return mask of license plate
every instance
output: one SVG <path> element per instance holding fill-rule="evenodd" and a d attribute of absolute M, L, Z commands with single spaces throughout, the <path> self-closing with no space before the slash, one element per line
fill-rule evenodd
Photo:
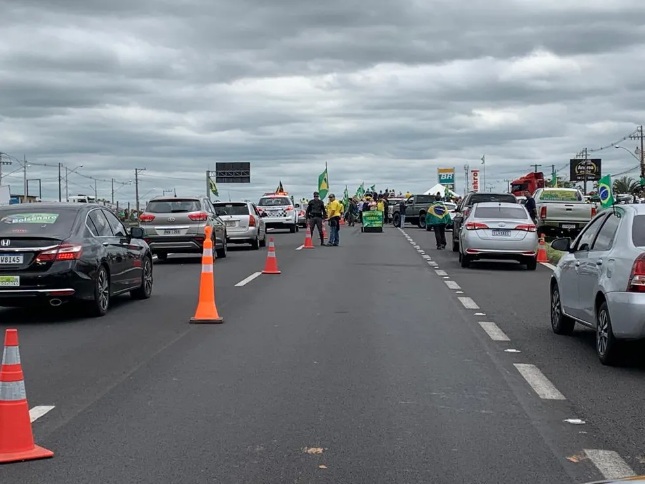
<path fill-rule="evenodd" d="M 23 264 L 23 255 L 0 255 L 0 264 L 7 265 L 12 265 Z"/>
<path fill-rule="evenodd" d="M 565 229 L 576 229 L 576 224 L 562 224 L 562 228 Z"/>
<path fill-rule="evenodd" d="M 181 234 L 181 230 L 177 229 L 167 229 L 162 233 L 165 235 L 179 235 Z"/>
<path fill-rule="evenodd" d="M 20 277 L 18 276 L 0 276 L 0 287 L 19 287 L 20 285 Z"/>
<path fill-rule="evenodd" d="M 236 222 L 234 221 L 226 221 L 226 226 L 229 227 L 234 227 L 236 226 Z"/>
<path fill-rule="evenodd" d="M 506 230 L 494 229 L 492 231 L 492 235 L 495 236 L 502 236 L 509 237 L 511 236 L 511 232 L 510 230 Z"/>

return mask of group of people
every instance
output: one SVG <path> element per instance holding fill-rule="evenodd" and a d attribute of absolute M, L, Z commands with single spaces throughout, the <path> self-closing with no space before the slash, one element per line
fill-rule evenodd
<path fill-rule="evenodd" d="M 338 201 L 333 193 L 328 195 L 329 202 L 326 206 L 320 197 L 318 192 L 314 192 L 313 199 L 309 201 L 306 211 L 306 219 L 311 231 L 312 237 L 316 228 L 318 229 L 318 233 L 320 238 L 321 246 L 339 246 L 339 235 L 341 218 L 345 212 L 342 202 Z M 323 220 L 329 220 L 330 233 L 328 243 L 325 243 L 323 228 Z"/>

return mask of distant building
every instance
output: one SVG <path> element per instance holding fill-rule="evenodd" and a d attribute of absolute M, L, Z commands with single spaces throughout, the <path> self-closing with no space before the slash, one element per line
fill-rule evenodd
<path fill-rule="evenodd" d="M 35 203 L 40 201 L 38 197 L 36 196 L 27 196 L 25 201 L 24 196 L 20 194 L 13 194 L 13 192 L 10 196 L 10 204 L 15 204 L 23 202 L 30 203 Z"/>

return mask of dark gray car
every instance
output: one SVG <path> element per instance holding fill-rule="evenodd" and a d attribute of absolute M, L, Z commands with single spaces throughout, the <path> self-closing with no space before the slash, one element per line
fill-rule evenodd
<path fill-rule="evenodd" d="M 225 224 L 216 214 L 215 208 L 209 199 L 205 197 L 157 197 L 148 202 L 145 212 L 140 216 L 140 227 L 144 229 L 145 239 L 152 251 L 161 260 L 165 260 L 169 253 L 201 253 L 203 249 L 205 227 L 209 224 L 213 229 L 213 242 L 217 258 L 224 258 L 227 254 L 227 236 Z"/>

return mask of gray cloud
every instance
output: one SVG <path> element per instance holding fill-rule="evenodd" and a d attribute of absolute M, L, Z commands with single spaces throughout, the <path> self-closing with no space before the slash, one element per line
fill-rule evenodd
<path fill-rule="evenodd" d="M 32 161 L 29 178 L 42 178 L 46 198 L 58 197 L 56 164 L 82 165 L 81 174 L 98 178 L 99 195 L 110 196 L 110 180 L 132 180 L 134 167 L 146 167 L 141 183 L 143 193 L 173 187 L 192 194 L 203 190 L 205 170 L 214 169 L 216 161 L 252 161 L 252 185 L 230 187 L 231 195 L 255 198 L 281 181 L 298 196 L 310 193 L 327 161 L 333 190 L 340 193 L 347 183 L 352 192 L 361 181 L 408 190 L 423 190 L 436 182 L 436 167 L 456 166 L 458 189 L 463 189 L 463 165 L 478 168 L 481 155 L 487 154 L 487 181 L 501 190 L 505 180 L 524 174 L 532 163 L 561 168 L 582 146 L 597 147 L 622 138 L 643 120 L 644 5 L 636 0 L 545 0 L 537 3 L 511 0 L 459 2 L 449 1 L 396 0 L 307 2 L 302 0 L 174 1 L 24 1 L 3 3 L 3 34 L 0 46 L 0 130 L 0 150 Z M 598 151 L 609 171 L 626 170 L 636 164 L 623 150 Z M 74 192 L 91 190 L 92 180 L 76 175 L 70 176 Z M 117 191 L 121 200 L 133 200 L 134 188 L 125 185 Z M 21 193 L 21 172 L 4 179 Z M 5 174 L 19 168 L 15 165 L 3 168 Z"/>

